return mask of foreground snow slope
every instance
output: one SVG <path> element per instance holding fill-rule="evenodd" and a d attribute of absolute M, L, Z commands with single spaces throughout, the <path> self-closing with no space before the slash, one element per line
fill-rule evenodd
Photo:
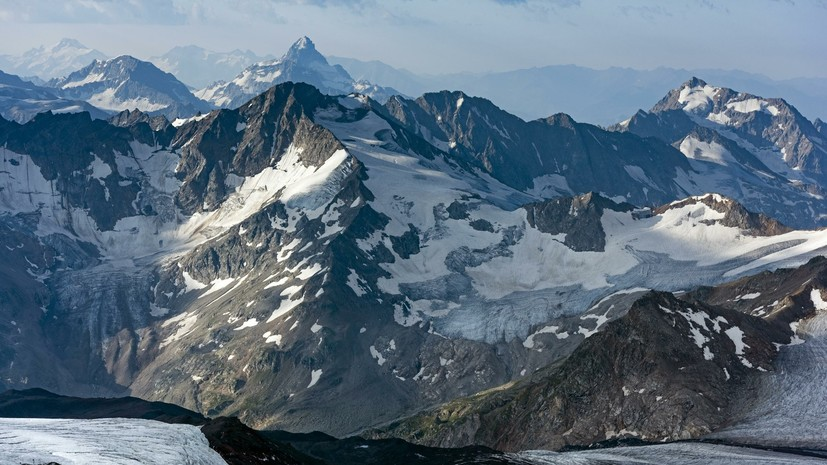
<path fill-rule="evenodd" d="M 785 347 L 780 352 L 775 371 L 765 378 L 756 394 L 757 404 L 748 417 L 736 425 L 714 434 L 714 438 L 764 445 L 811 448 L 824 448 L 824 427 L 827 423 L 827 406 L 824 401 L 827 397 L 827 370 L 824 363 L 827 358 L 827 306 L 815 290 L 811 295 L 817 311 L 814 317 L 803 321 L 797 325 L 797 334 L 803 339 L 802 343 Z"/>
<path fill-rule="evenodd" d="M 72 420 L 66 419 L 0 419 L 0 465 L 18 465 L 24 463 L 49 463 L 54 462 L 65 465 L 226 465 L 225 461 L 209 447 L 207 440 L 196 426 L 168 424 L 149 420 L 128 419 Z"/>
<path fill-rule="evenodd" d="M 528 451 L 514 456 L 537 465 L 611 465 L 644 464 L 659 465 L 663 464 L 686 465 L 784 465 L 824 463 L 824 459 L 748 448 L 696 443 L 675 443 L 669 444 L 639 447 L 619 447 L 606 449 L 559 453 L 544 451 Z"/>

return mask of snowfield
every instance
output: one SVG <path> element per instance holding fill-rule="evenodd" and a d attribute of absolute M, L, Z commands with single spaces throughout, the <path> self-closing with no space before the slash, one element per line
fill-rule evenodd
<path fill-rule="evenodd" d="M 615 465 L 638 464 L 661 465 L 665 464 L 684 465 L 787 465 L 824 463 L 824 459 L 746 448 L 697 443 L 674 443 L 670 444 L 638 447 L 620 447 L 605 449 L 559 453 L 544 451 L 529 451 L 515 454 L 515 458 L 521 459 L 537 465 Z"/>
<path fill-rule="evenodd" d="M 755 406 L 747 418 L 735 425 L 715 433 L 711 437 L 752 444 L 824 449 L 824 428 L 827 423 L 827 382 L 827 368 L 824 363 L 827 358 L 827 309 L 819 291 L 814 289 L 810 295 L 817 310 L 816 315 L 795 325 L 793 329 L 805 342 L 782 347 L 773 371 L 764 376 L 755 396 Z"/>
<path fill-rule="evenodd" d="M 110 419 L 88 420 L 66 419 L 2 419 L 0 421 L 0 465 L 40 464 L 55 462 L 64 465 L 227 465 L 218 453 L 209 448 L 208 441 L 197 427 L 188 425 L 173 425 L 150 420 L 130 419 Z"/>
<path fill-rule="evenodd" d="M 370 206 L 392 219 L 382 233 L 360 242 L 359 247 L 368 253 L 380 245 L 393 249 L 388 235 L 401 236 L 413 225 L 420 231 L 420 251 L 404 259 L 394 252 L 394 262 L 380 265 L 391 275 L 376 282 L 383 293 L 407 295 L 408 317 L 397 311 L 397 321 L 405 326 L 429 319 L 440 334 L 490 342 L 528 337 L 528 329 L 560 318 L 584 313 L 597 301 L 617 292 L 637 288 L 676 291 L 703 285 L 713 285 L 759 271 L 803 264 L 811 257 L 827 251 L 827 235 L 817 231 L 794 231 L 784 235 L 757 237 L 718 223 L 725 215 L 702 203 L 675 207 L 660 215 L 636 220 L 630 212 L 604 211 L 601 222 L 607 239 L 604 252 L 574 251 L 563 243 L 565 235 L 546 234 L 528 225 L 526 211 L 518 206 L 540 200 L 514 190 L 480 173 L 469 173 L 446 164 L 442 159 L 426 160 L 415 155 L 389 149 L 376 135 L 391 129 L 387 122 L 372 113 L 355 122 L 342 122 L 334 112 L 317 112 L 316 121 L 331 130 L 346 146 L 349 153 L 365 165 L 369 178 L 363 182 L 376 195 Z M 438 215 L 454 202 L 469 204 L 469 219 L 454 219 Z M 469 221 L 480 218 L 492 224 L 492 230 L 476 230 Z M 357 108 L 364 103 L 351 96 L 342 106 Z M 353 276 L 348 283 L 357 295 L 363 292 Z M 471 257 L 457 272 L 456 256 Z M 685 97 L 690 100 L 707 94 L 702 92 Z M 711 194 L 719 202 L 726 200 L 716 194 Z M 414 298 L 405 292 L 415 288 Z M 501 245 L 508 237 L 513 244 Z M 709 146 L 698 151 L 709 154 Z M 595 328 L 582 328 L 587 334 Z"/>

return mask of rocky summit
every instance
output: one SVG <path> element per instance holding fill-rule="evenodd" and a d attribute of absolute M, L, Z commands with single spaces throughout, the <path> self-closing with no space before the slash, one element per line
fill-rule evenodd
<path fill-rule="evenodd" d="M 796 227 L 821 226 L 823 189 L 825 174 L 823 161 L 827 155 L 827 139 L 814 125 L 783 99 L 765 98 L 712 85 L 693 77 L 677 89 L 672 90 L 648 112 L 641 111 L 611 129 L 657 138 L 673 146 L 686 156 L 694 171 L 701 175 L 687 181 L 708 192 L 717 192 L 737 198 L 749 208 L 760 211 L 774 211 L 779 220 Z M 790 209 L 788 204 L 803 206 L 804 210 Z"/>

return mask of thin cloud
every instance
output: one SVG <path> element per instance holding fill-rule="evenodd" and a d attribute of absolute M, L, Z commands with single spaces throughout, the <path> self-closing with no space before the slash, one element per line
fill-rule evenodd
<path fill-rule="evenodd" d="M 287 4 L 302 4 L 322 6 L 337 3 L 360 3 L 368 0 L 157 0 L 64 0 L 58 4 L 50 0 L 5 0 L 0 7 L 0 21 L 7 22 L 30 23 L 119 24 L 181 25 L 189 23 L 204 23 L 225 20 L 229 18 L 282 23 L 286 20 L 279 14 L 278 9 Z"/>
<path fill-rule="evenodd" d="M 69 0 L 61 2 L 54 2 L 46 0 L 6 0 L 0 8 L 0 17 L 5 21 L 9 21 L 33 23 L 69 23 L 152 24 L 183 24 L 187 18 L 172 0 L 148 0 L 144 1 L 132 0 L 127 1 L 109 0 Z"/>
<path fill-rule="evenodd" d="M 577 7 L 581 5 L 580 0 L 536 0 L 532 1 L 526 0 L 492 0 L 497 4 L 509 6 L 518 6 L 532 4 L 539 6 L 543 6 L 555 8 L 556 7 L 562 8 Z"/>
<path fill-rule="evenodd" d="M 378 3 L 374 0 L 270 0 L 271 5 L 272 4 L 311 6 L 322 8 L 333 7 L 343 7 L 357 10 L 361 10 L 368 6 L 372 6 Z"/>
<path fill-rule="evenodd" d="M 653 21 L 659 18 L 673 16 L 672 13 L 660 5 L 651 6 L 647 5 L 639 6 L 625 5 L 618 7 L 622 14 L 631 17 L 635 16 L 640 17 L 648 21 Z"/>

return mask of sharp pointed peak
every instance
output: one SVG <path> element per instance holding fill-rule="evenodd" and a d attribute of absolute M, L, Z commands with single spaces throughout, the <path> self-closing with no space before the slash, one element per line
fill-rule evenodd
<path fill-rule="evenodd" d="M 549 125 L 558 126 L 569 128 L 573 128 L 577 123 L 571 116 L 565 113 L 560 112 L 545 118 L 545 122 Z"/>
<path fill-rule="evenodd" d="M 310 38 L 306 36 L 303 36 L 297 40 L 291 47 L 291 49 L 299 49 L 299 50 L 307 48 L 311 49 L 315 49 L 315 45 Z"/>
<path fill-rule="evenodd" d="M 305 36 L 303 36 L 293 44 L 282 58 L 282 60 L 296 60 L 301 58 L 303 60 L 325 60 L 323 56 L 319 53 L 311 39 Z"/>
<path fill-rule="evenodd" d="M 697 77 L 693 76 L 688 80 L 684 83 L 683 83 L 681 87 L 683 88 L 687 87 L 690 88 L 699 87 L 703 87 L 708 85 L 707 82 Z"/>

